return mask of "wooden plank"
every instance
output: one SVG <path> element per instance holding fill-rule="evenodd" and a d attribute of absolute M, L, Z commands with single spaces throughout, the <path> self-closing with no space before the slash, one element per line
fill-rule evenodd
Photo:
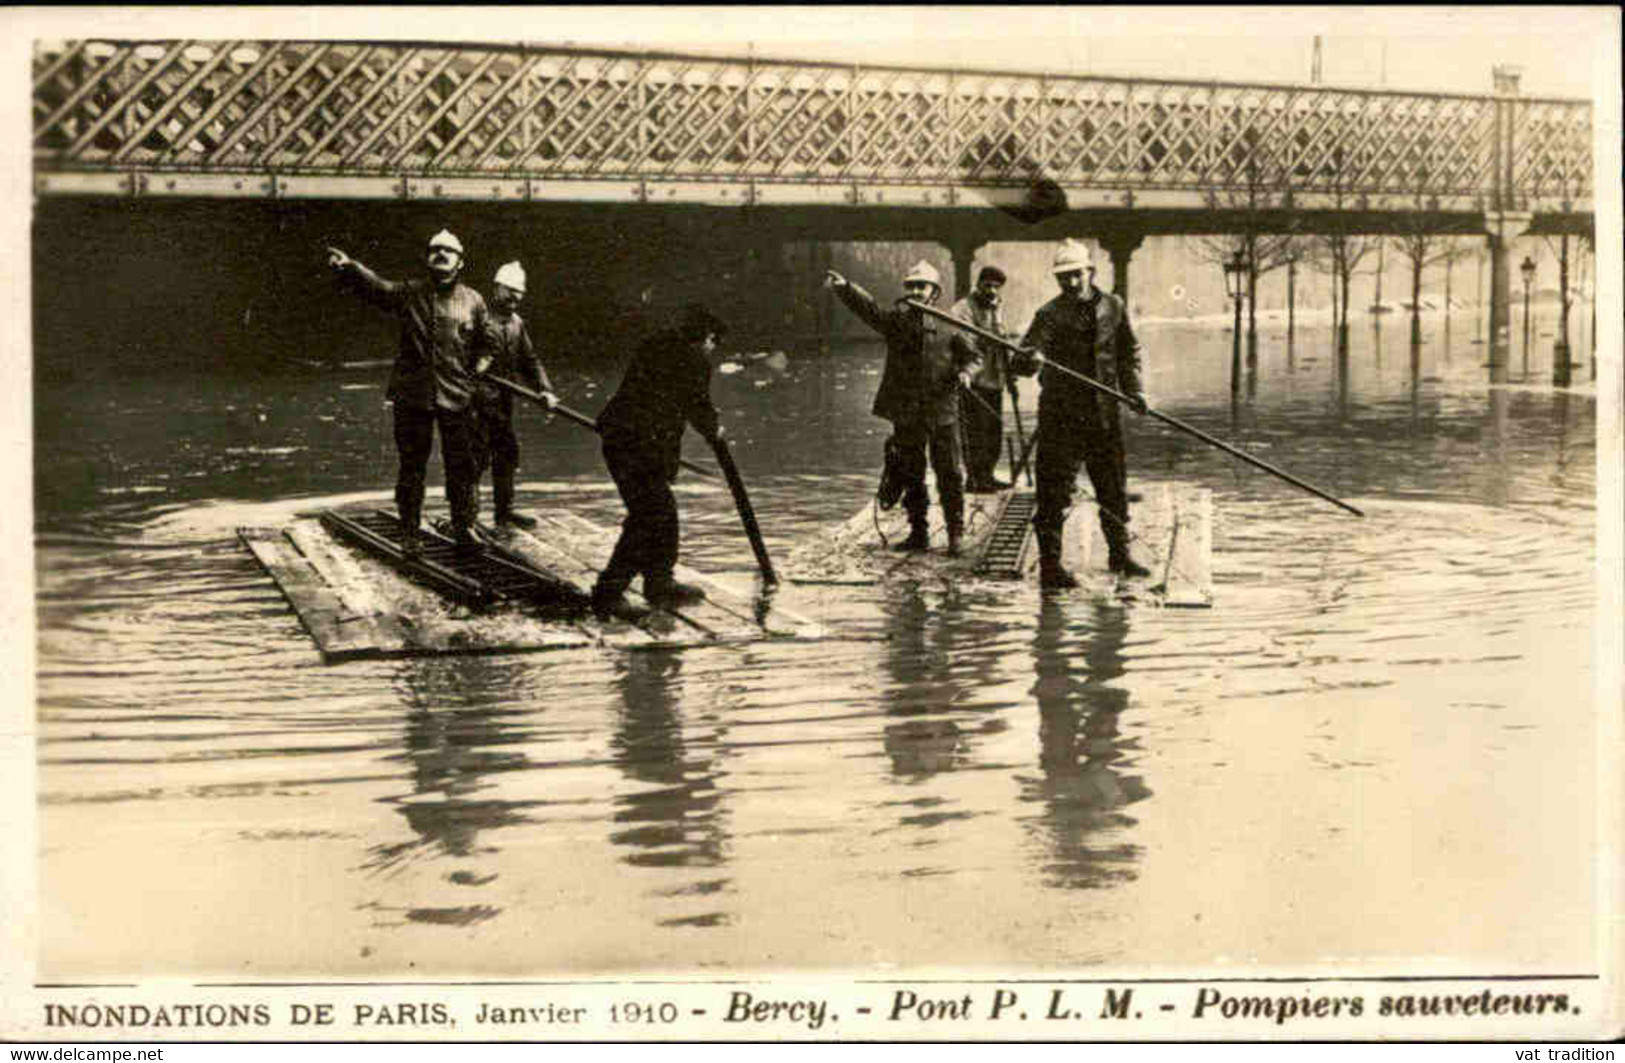
<path fill-rule="evenodd" d="M 948 558 L 945 553 L 947 541 L 946 524 L 930 477 L 927 484 L 933 501 L 928 513 L 929 552 L 897 555 L 889 547 L 907 537 L 911 528 L 901 504 L 888 511 L 878 511 L 871 501 L 835 528 L 800 542 L 790 553 L 784 567 L 790 582 L 812 585 L 871 585 L 895 579 L 914 579 L 936 575 L 957 579 L 975 578 L 972 571 L 995 525 L 1005 496 L 1011 492 L 966 495 L 965 522 L 961 558 Z"/>
<path fill-rule="evenodd" d="M 1171 607 L 1208 608 L 1213 605 L 1212 562 L 1212 491 L 1205 488 L 1187 488 L 1176 495 L 1176 529 L 1172 537 L 1164 604 Z"/>
<path fill-rule="evenodd" d="M 674 571 L 675 578 L 701 586 L 708 594 L 707 602 L 677 611 L 686 619 L 691 617 L 712 628 L 720 638 L 757 637 L 764 633 L 777 637 L 812 639 L 829 637 L 829 632 L 823 625 L 772 603 L 771 595 L 748 596 L 706 574 L 679 564 Z M 559 513 L 556 518 L 573 534 L 570 542 L 584 544 L 596 558 L 601 552 L 605 564 L 614 545 L 615 533 L 596 525 L 573 513 Z"/>
<path fill-rule="evenodd" d="M 1162 484 L 1136 484 L 1139 500 L 1131 502 L 1130 544 L 1133 557 L 1152 572 L 1150 578 L 1124 579 L 1108 571 L 1109 554 L 1097 504 L 1080 482 L 1079 496 L 1062 531 L 1062 561 L 1092 592 L 1114 594 L 1123 601 L 1203 608 L 1211 604 L 1211 492 Z M 953 580 L 976 578 L 973 530 L 983 541 L 991 532 L 1004 494 L 967 497 L 967 558 L 949 560 L 937 550 L 924 554 L 894 555 L 885 550 L 874 527 L 874 511 L 868 505 L 831 531 L 798 545 L 787 567 L 793 582 L 815 584 L 870 584 L 932 576 Z M 890 537 L 907 534 L 906 517 L 896 510 L 881 515 L 881 526 Z M 1037 549 L 1031 549 L 1023 564 L 1022 580 L 1036 579 Z M 938 507 L 932 506 L 932 533 L 945 539 Z M 973 498 L 980 513 L 972 525 Z"/>
<path fill-rule="evenodd" d="M 521 605 L 473 612 L 412 581 L 381 560 L 336 539 L 317 521 L 306 517 L 285 529 L 242 529 L 241 538 L 276 581 L 327 662 L 368 657 L 515 652 L 599 645 L 630 650 L 708 645 L 723 640 L 755 641 L 765 637 L 805 638 L 830 637 L 823 627 L 786 611 L 768 608 L 757 618 L 732 588 L 687 569 L 678 574 L 702 583 L 717 599 L 683 611 L 699 615 L 685 617 L 654 609 L 634 623 L 616 619 L 562 620 L 529 614 Z M 598 570 L 582 555 L 609 549 L 609 534 L 580 518 L 551 515 L 536 536 L 520 532 L 496 536 L 514 555 L 585 594 Z"/>
<path fill-rule="evenodd" d="M 576 556 L 597 572 L 606 566 L 614 546 L 616 534 L 572 513 L 558 512 L 537 516 L 543 525 L 550 528 L 565 545 L 561 549 Z M 758 627 L 710 600 L 676 609 L 662 609 L 655 612 L 670 613 L 711 639 L 750 638 L 758 635 Z M 647 598 L 629 590 L 627 596 L 629 600 L 648 608 Z M 673 574 L 683 580 L 690 572 L 680 566 Z"/>
<path fill-rule="evenodd" d="M 744 630 L 756 638 L 764 634 L 776 638 L 812 640 L 832 637 L 827 626 L 773 603 L 771 590 L 754 600 L 741 600 L 735 590 L 700 572 L 679 565 L 675 573 L 679 579 L 699 586 L 707 592 L 708 600 L 746 623 Z"/>
<path fill-rule="evenodd" d="M 387 564 L 332 540 L 324 529 L 307 520 L 286 531 L 266 530 L 243 538 L 283 589 L 327 663 L 360 658 L 525 652 L 609 645 L 632 649 L 654 644 L 650 634 L 629 626 L 612 624 L 606 628 L 534 616 L 513 608 L 476 614 L 455 605 L 391 569 Z"/>
<path fill-rule="evenodd" d="M 558 542 L 564 533 L 550 523 L 547 514 L 537 513 L 537 533 L 516 530 L 490 531 L 508 548 L 531 563 L 553 574 L 589 596 L 598 571 L 579 557 L 559 547 Z M 600 639 L 605 645 L 623 648 L 645 648 L 668 643 L 675 637 L 679 627 L 672 618 L 653 616 L 641 624 L 615 619 L 600 619 L 596 629 Z"/>
<path fill-rule="evenodd" d="M 1164 585 L 1171 540 L 1176 524 L 1173 493 L 1169 484 L 1158 483 L 1141 489 L 1142 502 L 1130 504 L 1131 555 L 1152 573 L 1146 580 L 1156 589 Z"/>
<path fill-rule="evenodd" d="M 1062 564 L 1081 579 L 1098 577 L 1107 571 L 1107 549 L 1100 523 L 1098 504 L 1091 498 L 1076 502 L 1067 518 L 1062 537 Z"/>
<path fill-rule="evenodd" d="M 285 530 L 286 536 L 330 587 L 353 619 L 352 623 L 361 631 L 367 632 L 374 644 L 381 649 L 403 650 L 413 647 L 415 639 L 394 613 L 389 610 L 376 591 L 378 573 L 368 573 L 355 558 L 337 546 L 316 521 L 297 521 Z M 377 569 L 384 570 L 384 566 L 374 563 Z"/>
<path fill-rule="evenodd" d="M 278 530 L 239 528 L 239 537 L 266 570 L 293 608 L 302 625 L 315 643 L 324 661 L 331 662 L 381 655 L 381 649 L 374 640 L 372 630 L 353 622 L 358 618 L 347 609 L 339 597 L 308 561 Z"/>

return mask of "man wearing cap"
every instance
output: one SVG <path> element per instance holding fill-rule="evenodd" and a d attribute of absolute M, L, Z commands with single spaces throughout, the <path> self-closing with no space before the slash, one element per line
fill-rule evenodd
<path fill-rule="evenodd" d="M 1094 270 L 1088 249 L 1070 238 L 1058 249 L 1052 269 L 1061 293 L 1038 310 L 1021 344 L 1030 352 L 1012 359 L 1011 370 L 1023 376 L 1042 371 L 1035 458 L 1036 506 L 1033 523 L 1040 551 L 1040 583 L 1047 588 L 1077 587 L 1077 580 L 1062 565 L 1062 536 L 1080 464 L 1087 468 L 1094 490 L 1111 571 L 1128 576 L 1145 576 L 1149 572 L 1130 557 L 1125 453 L 1117 402 L 1072 375 L 1047 368 L 1049 362 L 1127 394 L 1138 414 L 1146 411 L 1140 376 L 1139 346 L 1131 328 L 1123 300 L 1094 286 Z"/>
<path fill-rule="evenodd" d="M 429 240 L 426 279 L 387 281 L 337 248 L 328 247 L 329 264 L 341 281 L 368 302 L 395 315 L 400 323 L 399 349 L 386 394 L 393 407 L 393 432 L 399 455 L 396 501 L 404 533 L 403 548 L 410 554 L 418 552 L 424 484 L 435 428 L 439 427 L 446 496 L 450 507 L 455 540 L 466 549 L 479 546 L 472 530 L 477 516 L 474 423 L 471 408 L 476 377 L 486 371 L 496 352 L 495 333 L 483 297 L 457 281 L 464 262 L 463 247 L 455 235 L 443 229 Z"/>
<path fill-rule="evenodd" d="M 944 513 L 950 557 L 960 554 L 964 514 L 961 438 L 959 432 L 959 387 L 968 385 L 971 375 L 980 367 L 973 348 L 952 343 L 949 331 L 903 303 L 884 311 L 867 291 L 830 269 L 825 280 L 844 304 L 887 340 L 887 356 L 871 412 L 893 423 L 893 433 L 886 443 L 886 460 L 880 492 L 882 507 L 891 505 L 900 491 L 912 530 L 897 550 L 922 551 L 929 548 L 928 521 L 929 498 L 925 482 L 927 458 L 936 475 L 940 505 Z M 933 304 L 941 292 L 940 274 L 923 259 L 903 278 L 904 298 Z"/>
<path fill-rule="evenodd" d="M 970 396 L 963 405 L 965 436 L 966 489 L 972 493 L 995 492 L 1011 486 L 994 475 L 1003 442 L 1003 399 L 1005 388 L 1014 384 L 1007 374 L 1007 348 L 983 338 L 968 339 L 956 333 L 951 342 L 957 347 L 973 347 L 973 355 L 980 360 L 981 368 L 971 379 Z M 954 303 L 950 311 L 956 318 L 998 335 L 1007 335 L 1002 316 L 1001 290 L 1006 282 L 1006 274 L 995 265 L 987 265 L 980 270 L 972 293 Z"/>
<path fill-rule="evenodd" d="M 487 468 L 491 470 L 495 521 L 500 525 L 534 529 L 537 520 L 514 511 L 515 477 L 519 460 L 519 444 L 513 421 L 513 394 L 484 379 L 476 384 L 474 408 L 476 419 L 476 486 Z M 490 305 L 497 349 L 488 374 L 515 381 L 541 394 L 550 411 L 559 403 L 546 373 L 536 354 L 524 320 L 516 311 L 526 292 L 526 275 L 519 261 L 506 263 L 496 271 Z"/>
<path fill-rule="evenodd" d="M 724 436 L 717 409 L 710 399 L 711 356 L 727 327 L 703 306 L 690 305 L 677 327 L 655 333 L 640 344 L 616 391 L 597 419 L 604 459 L 628 511 L 619 538 L 592 591 L 593 608 L 602 616 L 625 609 L 624 594 L 634 578 L 642 575 L 644 596 L 655 606 L 673 608 L 705 599 L 703 588 L 675 581 L 674 571 L 679 551 L 679 522 L 676 501 L 670 485 L 678 476 L 682 434 L 689 424 L 711 445 Z"/>

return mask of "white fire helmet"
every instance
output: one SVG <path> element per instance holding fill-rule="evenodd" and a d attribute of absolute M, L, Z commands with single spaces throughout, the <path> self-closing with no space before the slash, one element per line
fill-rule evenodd
<path fill-rule="evenodd" d="M 502 285 L 522 294 L 526 291 L 526 275 L 519 261 L 513 261 L 500 266 L 495 275 L 495 283 Z"/>
<path fill-rule="evenodd" d="M 919 260 L 902 280 L 906 284 L 913 281 L 922 281 L 930 283 L 940 291 L 942 287 L 939 272 L 924 260 Z"/>
<path fill-rule="evenodd" d="M 1052 272 L 1057 275 L 1070 272 L 1087 271 L 1093 269 L 1091 254 L 1086 246 L 1072 239 L 1067 239 L 1062 244 L 1055 255 Z"/>
<path fill-rule="evenodd" d="M 430 238 L 428 247 L 431 251 L 438 247 L 443 247 L 454 251 L 460 256 L 464 255 L 464 249 L 458 238 L 448 230 L 443 229 Z"/>

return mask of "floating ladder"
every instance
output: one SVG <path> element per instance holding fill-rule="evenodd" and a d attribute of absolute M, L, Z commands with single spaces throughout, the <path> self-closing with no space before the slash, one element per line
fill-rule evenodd
<path fill-rule="evenodd" d="M 973 571 L 978 575 L 998 579 L 1020 579 L 1025 571 L 1031 534 L 1031 520 L 1036 508 L 1036 496 L 1034 492 L 1011 491 L 1005 498 Z"/>
<path fill-rule="evenodd" d="M 402 527 L 396 515 L 383 511 L 359 515 L 346 515 L 324 510 L 318 517 L 325 528 L 336 537 L 352 543 L 381 558 L 412 579 L 461 604 L 482 609 L 504 602 L 580 603 L 581 591 L 561 578 L 542 572 L 519 560 L 513 552 L 483 543 L 477 552 L 461 548 L 451 539 L 425 527 L 421 535 L 421 552 L 409 558 L 402 549 Z"/>

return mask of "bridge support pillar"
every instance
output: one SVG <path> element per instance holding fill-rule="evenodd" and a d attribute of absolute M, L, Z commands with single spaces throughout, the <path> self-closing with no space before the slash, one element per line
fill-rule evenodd
<path fill-rule="evenodd" d="M 985 241 L 969 240 L 957 240 L 944 242 L 952 257 L 954 277 L 954 286 L 952 297 L 944 302 L 950 302 L 968 296 L 973 288 L 972 268 L 976 254 L 985 246 Z"/>
<path fill-rule="evenodd" d="M 1485 215 L 1491 263 L 1490 308 L 1490 362 L 1492 382 L 1505 382 L 1511 359 L 1510 307 L 1511 297 L 1511 242 L 1526 231 L 1533 216 L 1527 212 L 1492 212 Z"/>
<path fill-rule="evenodd" d="M 1106 251 L 1112 264 L 1113 274 L 1112 292 L 1127 303 L 1129 299 L 1129 271 L 1132 254 L 1140 247 L 1144 239 L 1144 233 L 1129 231 L 1119 231 L 1109 233 L 1100 237 L 1099 242 Z"/>

